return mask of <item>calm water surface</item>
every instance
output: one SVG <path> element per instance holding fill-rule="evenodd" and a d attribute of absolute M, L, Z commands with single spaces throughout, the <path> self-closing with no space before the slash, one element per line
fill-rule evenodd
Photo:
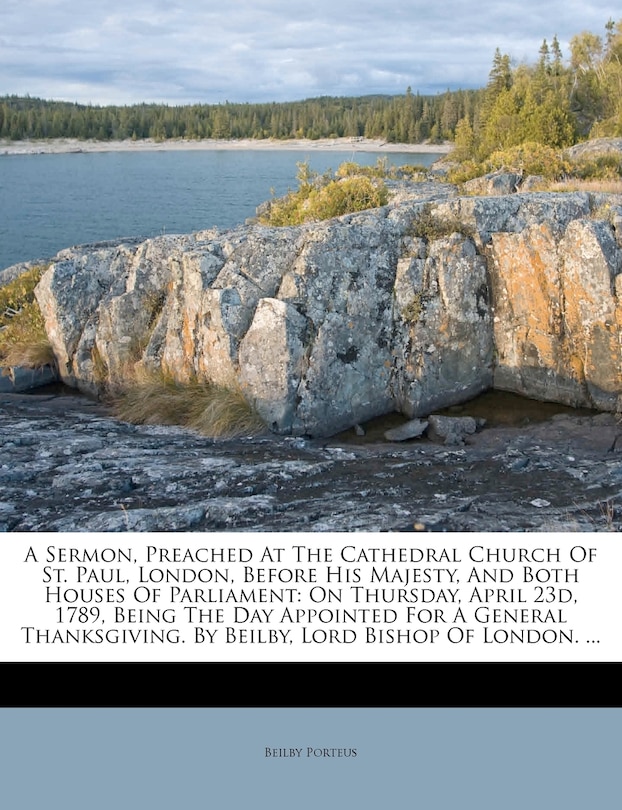
<path fill-rule="evenodd" d="M 353 160 L 363 165 L 373 165 L 381 155 L 394 165 L 415 164 L 430 165 L 441 155 L 404 153 L 395 154 L 338 152 L 256 151 L 235 151 L 115 153 L 83 153 L 59 155 L 0 155 L 0 269 L 21 261 L 50 257 L 67 246 L 128 236 L 152 236 L 164 233 L 185 233 L 214 226 L 231 227 L 254 215 L 256 206 L 270 197 L 272 192 L 279 196 L 296 186 L 297 162 L 308 160 L 312 169 L 320 173 L 329 168 L 335 169 L 345 160 Z"/>

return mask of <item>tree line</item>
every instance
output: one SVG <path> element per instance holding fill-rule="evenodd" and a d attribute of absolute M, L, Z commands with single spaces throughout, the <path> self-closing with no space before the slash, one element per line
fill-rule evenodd
<path fill-rule="evenodd" d="M 457 121 L 471 113 L 478 91 L 455 91 L 433 96 L 416 95 L 409 88 L 403 96 L 323 97 L 288 103 L 233 103 L 174 106 L 155 104 L 104 107 L 26 97 L 6 96 L 0 99 L 0 138 L 15 140 L 57 138 L 112 140 L 153 138 L 157 140 L 176 138 L 196 139 L 203 138 L 228 139 L 244 138 L 263 139 L 360 137 L 383 138 L 390 142 L 421 142 L 428 139 L 437 142 L 453 138 Z"/>
<path fill-rule="evenodd" d="M 556 36 L 549 45 L 546 39 L 542 42 L 537 61 L 530 65 L 523 64 L 513 67 L 509 55 L 496 51 L 487 84 L 472 115 L 464 116 L 458 123 L 455 130 L 456 158 L 482 160 L 493 153 L 531 142 L 560 149 L 587 138 L 622 136 L 622 22 L 608 21 L 604 37 L 590 32 L 583 32 L 571 38 L 569 58 L 565 59 Z"/>
<path fill-rule="evenodd" d="M 126 106 L 98 106 L 7 95 L 0 99 L 0 138 L 12 140 L 58 138 L 113 140 L 153 138 L 160 141 L 173 138 L 260 139 L 363 137 L 384 139 L 389 142 L 408 143 L 456 141 L 456 155 L 463 159 L 482 159 L 493 152 L 531 141 L 560 149 L 587 137 L 622 136 L 622 21 L 606 23 L 604 36 L 585 31 L 571 38 L 569 57 L 563 56 L 557 37 L 543 41 L 536 63 L 513 66 L 510 55 L 495 52 L 487 86 L 478 90 L 460 90 L 425 96 L 408 90 L 398 96 L 324 97 L 284 103 L 238 103 L 181 105 L 145 104 Z"/>

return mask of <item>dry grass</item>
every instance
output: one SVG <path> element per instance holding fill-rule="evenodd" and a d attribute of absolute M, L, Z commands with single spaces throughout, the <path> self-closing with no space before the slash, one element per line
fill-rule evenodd
<path fill-rule="evenodd" d="M 613 498 L 602 501 L 597 501 L 590 505 L 574 503 L 575 509 L 575 518 L 568 521 L 569 531 L 592 531 L 600 533 L 620 533 L 622 529 L 622 515 Z M 546 531 L 559 531 L 559 528 L 547 527 Z M 574 527 L 572 522 L 577 523 Z"/>
<path fill-rule="evenodd" d="M 182 384 L 162 372 L 136 372 L 135 378 L 113 394 L 110 400 L 116 415 L 121 419 L 136 424 L 180 425 L 196 430 L 202 434 L 214 438 L 230 438 L 242 435 L 255 435 L 265 430 L 265 425 L 238 389 L 225 388 L 194 380 Z"/>
<path fill-rule="evenodd" d="M 95 343 L 90 352 L 93 372 L 93 378 L 96 383 L 101 386 L 107 384 L 109 375 L 108 368 L 102 356 L 96 343 Z"/>
<path fill-rule="evenodd" d="M 34 289 L 47 266 L 35 266 L 0 289 L 0 364 L 9 367 L 22 367 L 38 369 L 46 365 L 55 365 L 55 358 L 45 330 L 44 321 L 34 295 Z"/>
<path fill-rule="evenodd" d="M 46 366 L 55 366 L 55 358 L 50 342 L 46 338 L 36 339 L 26 342 L 16 342 L 0 350 L 0 364 L 8 367 L 15 368 L 20 367 L 34 369 L 40 369 Z"/>
<path fill-rule="evenodd" d="M 460 221 L 457 217 L 446 217 L 442 218 L 434 214 L 434 210 L 432 205 L 428 203 L 421 208 L 413 220 L 409 231 L 409 235 L 416 238 L 422 238 L 429 242 L 457 233 L 466 237 L 473 238 L 474 234 L 473 228 Z"/>
<path fill-rule="evenodd" d="M 573 192 L 577 191 L 594 192 L 622 194 L 622 179 L 618 180 L 591 180 L 569 179 L 564 181 L 545 181 L 537 185 L 533 190 L 541 191 L 562 192 Z"/>
<path fill-rule="evenodd" d="M 601 530 L 608 532 L 618 532 L 621 526 L 620 521 L 619 514 L 616 514 L 616 508 L 614 502 L 611 500 L 607 500 L 603 502 L 599 502 L 600 520 Z"/>

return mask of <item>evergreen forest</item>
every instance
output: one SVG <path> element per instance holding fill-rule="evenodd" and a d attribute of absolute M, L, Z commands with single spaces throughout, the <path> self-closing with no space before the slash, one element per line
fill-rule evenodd
<path fill-rule="evenodd" d="M 411 88 L 399 96 L 325 97 L 282 103 L 238 103 L 182 105 L 143 104 L 128 106 L 98 106 L 15 96 L 0 97 L 0 138 L 13 140 L 59 138 L 114 140 L 151 138 L 161 140 L 176 138 L 263 139 L 362 137 L 384 139 L 389 142 L 408 143 L 455 141 L 457 159 L 481 161 L 494 152 L 532 141 L 558 149 L 591 137 L 622 136 L 622 21 L 608 20 L 602 35 L 584 31 L 571 38 L 569 54 L 563 54 L 556 36 L 549 43 L 545 38 L 532 64 L 513 64 L 510 55 L 495 51 L 487 85 L 479 90 L 455 90 L 431 96 L 412 92 Z"/>

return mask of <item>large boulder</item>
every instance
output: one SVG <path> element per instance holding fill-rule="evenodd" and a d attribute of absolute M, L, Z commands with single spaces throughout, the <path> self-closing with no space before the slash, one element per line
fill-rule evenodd
<path fill-rule="evenodd" d="M 575 145 L 565 150 L 565 155 L 571 159 L 590 158 L 609 154 L 618 155 L 622 154 L 622 138 L 596 138 Z"/>
<path fill-rule="evenodd" d="M 492 321 L 489 303 L 490 297 L 485 258 L 478 254 L 471 238 L 455 233 L 426 244 L 419 244 L 413 257 L 402 258 L 398 263 L 394 288 L 394 336 L 391 349 L 393 356 L 393 392 L 398 409 L 409 417 L 427 415 L 432 411 L 469 399 L 492 386 Z"/>
<path fill-rule="evenodd" d="M 467 194 L 474 195 L 497 196 L 504 196 L 516 192 L 521 184 L 522 178 L 521 174 L 509 172 L 494 172 L 473 179 L 464 183 L 464 190 Z"/>
<path fill-rule="evenodd" d="M 620 220 L 620 199 L 609 197 L 606 219 L 594 219 L 595 197 L 588 194 L 521 193 L 495 197 L 458 197 L 442 185 L 431 191 L 426 183 L 422 197 L 399 198 L 387 207 L 285 229 L 251 224 L 229 231 L 211 230 L 188 235 L 71 249 L 58 255 L 36 290 L 63 381 L 87 391 L 98 391 L 110 381 L 131 377 L 135 366 L 160 369 L 181 381 L 196 378 L 241 389 L 274 432 L 325 436 L 395 409 L 412 419 L 465 400 L 493 385 L 532 396 L 613 411 L 620 406 L 621 253 L 612 224 Z M 423 213 L 442 225 L 427 232 L 421 226 Z"/>
<path fill-rule="evenodd" d="M 492 236 L 492 256 L 495 270 L 491 274 L 495 307 L 494 337 L 497 354 L 494 386 L 542 399 L 612 411 L 622 406 L 622 357 L 621 342 L 622 310 L 618 304 L 622 290 L 622 252 L 614 239 L 611 227 L 606 222 L 583 219 L 570 222 L 561 238 L 556 238 L 549 224 L 533 225 L 518 234 L 498 233 Z"/>

